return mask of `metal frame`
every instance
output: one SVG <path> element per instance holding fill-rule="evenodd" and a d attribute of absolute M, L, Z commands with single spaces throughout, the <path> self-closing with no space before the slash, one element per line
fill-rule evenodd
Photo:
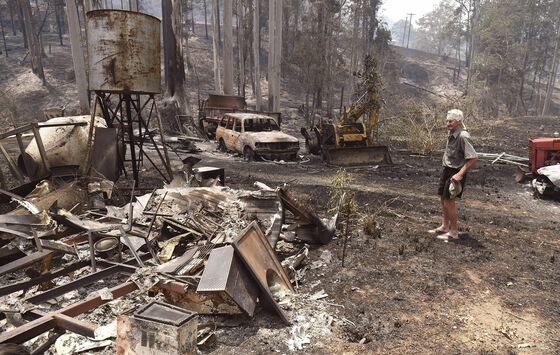
<path fill-rule="evenodd" d="M 60 276 L 62 276 L 87 266 L 89 264 L 88 260 L 83 260 L 78 262 L 74 263 L 56 271 L 52 272 L 48 272 L 37 277 L 29 280 L 17 282 L 12 284 L 0 287 L 0 297 L 7 295 L 11 293 L 29 288 L 44 282 L 50 281 Z"/>
<path fill-rule="evenodd" d="M 126 160 L 124 152 L 120 152 L 120 159 L 124 168 L 124 162 L 130 162 L 132 166 L 132 174 L 136 185 L 139 185 L 139 169 L 144 163 L 144 156 L 168 184 L 173 179 L 172 174 L 170 161 L 164 139 L 161 118 L 156 103 L 154 94 L 147 94 L 148 98 L 142 106 L 140 106 L 141 96 L 147 96 L 144 94 L 116 93 L 100 91 L 94 91 L 95 97 L 93 102 L 99 105 L 109 128 L 118 127 L 118 131 L 121 147 L 128 146 L 130 151 L 130 160 Z M 162 164 L 167 172 L 167 177 L 162 171 L 156 163 L 149 156 L 144 150 L 144 140 L 148 140 L 155 149 Z M 162 148 L 160 148 L 154 139 L 154 134 L 149 128 L 151 120 L 154 116 L 158 127 Z M 143 116 L 142 112 L 149 106 L 149 112 L 147 117 Z M 118 96 L 118 101 L 112 99 L 113 95 Z M 138 130 L 138 134 L 133 133 L 136 127 Z"/>
<path fill-rule="evenodd" d="M 79 315 L 90 311 L 113 300 L 139 289 L 138 285 L 133 281 L 128 281 L 110 289 L 113 298 L 109 300 L 103 300 L 100 295 L 93 295 L 81 301 L 72 304 L 50 313 L 45 313 L 36 309 L 23 313 L 23 319 L 36 318 L 23 325 L 4 333 L 0 334 L 0 344 L 7 343 L 23 343 L 55 327 L 67 330 L 86 336 L 93 337 L 96 325 L 75 319 Z M 94 279 L 101 279 L 111 275 L 116 272 L 133 273 L 136 268 L 130 265 L 105 261 L 99 261 L 101 265 L 112 265 L 108 268 L 43 293 L 27 300 L 35 299 L 35 303 L 42 299 L 47 300 L 95 281 Z M 188 285 L 175 281 L 166 280 L 158 282 L 157 287 L 181 294 L 185 293 Z M 149 258 L 150 254 L 144 254 L 141 258 Z M 63 274 L 67 269 L 56 271 Z"/>

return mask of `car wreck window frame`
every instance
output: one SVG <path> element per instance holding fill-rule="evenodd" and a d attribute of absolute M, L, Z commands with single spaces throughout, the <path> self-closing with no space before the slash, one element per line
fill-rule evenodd
<path fill-rule="evenodd" d="M 235 118 L 234 121 L 233 130 L 236 132 L 241 133 L 242 131 L 242 120 Z"/>
<path fill-rule="evenodd" d="M 256 117 L 254 118 L 248 118 L 243 120 L 243 132 L 264 132 L 281 131 L 280 127 L 274 118 L 270 117 Z M 254 123 L 251 127 L 251 129 L 247 129 L 247 122 L 250 121 Z M 266 124 L 264 124 L 269 121 L 269 130 L 264 129 Z"/>
<path fill-rule="evenodd" d="M 234 121 L 233 123 L 234 118 L 229 116 L 225 116 L 227 117 L 226 126 L 225 124 L 225 129 L 232 130 L 233 130 Z"/>

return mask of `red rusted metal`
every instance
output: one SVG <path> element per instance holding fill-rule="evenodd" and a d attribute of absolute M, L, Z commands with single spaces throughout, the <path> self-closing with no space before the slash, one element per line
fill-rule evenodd
<path fill-rule="evenodd" d="M 537 170 L 542 167 L 549 165 L 552 165 L 560 163 L 560 138 L 535 138 L 530 140 L 529 153 L 529 169 L 533 174 L 537 174 Z"/>

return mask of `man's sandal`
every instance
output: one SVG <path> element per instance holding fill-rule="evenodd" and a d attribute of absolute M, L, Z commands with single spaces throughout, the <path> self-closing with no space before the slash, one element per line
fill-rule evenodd
<path fill-rule="evenodd" d="M 438 235 L 436 238 L 440 240 L 446 241 L 451 240 L 458 240 L 459 238 L 458 234 L 457 236 L 454 236 L 452 235 L 448 232 L 447 232 L 444 234 Z"/>
<path fill-rule="evenodd" d="M 438 228 L 433 229 L 429 230 L 428 231 L 429 234 L 444 234 L 449 232 L 445 230 L 443 230 L 438 227 Z"/>

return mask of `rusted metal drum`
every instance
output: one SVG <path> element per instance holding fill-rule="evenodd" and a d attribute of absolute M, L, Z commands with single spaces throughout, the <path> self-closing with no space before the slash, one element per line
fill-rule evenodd
<path fill-rule="evenodd" d="M 161 72 L 160 45 L 160 20 L 155 17 L 143 13 L 120 10 L 95 10 L 87 13 L 88 64 L 89 68 L 89 90 L 122 93 L 136 93 L 141 94 L 160 93 Z"/>

